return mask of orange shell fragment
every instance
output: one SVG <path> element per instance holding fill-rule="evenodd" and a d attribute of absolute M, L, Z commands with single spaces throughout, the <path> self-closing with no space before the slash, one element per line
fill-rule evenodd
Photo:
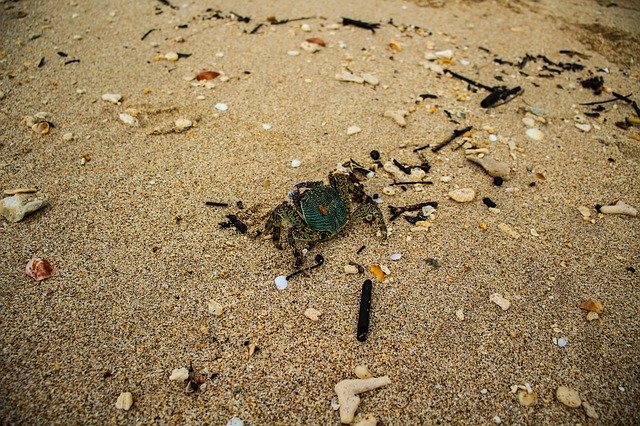
<path fill-rule="evenodd" d="M 378 264 L 373 264 L 369 266 L 369 270 L 376 278 L 379 282 L 383 282 L 385 278 L 385 275 L 381 268 Z"/>

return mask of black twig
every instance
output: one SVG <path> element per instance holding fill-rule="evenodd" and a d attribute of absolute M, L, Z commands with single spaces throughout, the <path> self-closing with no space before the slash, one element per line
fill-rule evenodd
<path fill-rule="evenodd" d="M 316 264 L 312 266 L 305 268 L 300 269 L 291 273 L 291 274 L 287 275 L 286 279 L 288 280 L 293 277 L 303 272 L 311 270 L 321 266 L 324 262 L 324 258 L 321 254 L 317 254 L 315 257 Z"/>
<path fill-rule="evenodd" d="M 466 82 L 476 87 L 481 88 L 490 92 L 491 92 L 495 89 L 494 88 L 475 81 L 469 78 L 448 69 L 445 69 L 444 72 L 449 74 L 453 77 Z"/>
<path fill-rule="evenodd" d="M 437 152 L 444 147 L 456 139 L 472 129 L 472 126 L 468 126 L 462 129 L 458 129 L 454 130 L 451 136 L 439 144 L 432 148 L 432 152 Z M 420 147 L 413 150 L 416 153 L 429 147 L 429 145 L 425 145 L 427 146 Z"/>
<path fill-rule="evenodd" d="M 342 19 L 342 23 L 345 27 L 349 25 L 361 28 L 370 30 L 374 33 L 375 33 L 375 29 L 378 29 L 380 25 L 379 23 L 370 23 L 358 20 L 343 17 Z"/>
<path fill-rule="evenodd" d="M 415 211 L 419 210 L 426 206 L 430 206 L 436 208 L 437 208 L 438 204 L 437 202 L 430 201 L 406 206 L 388 206 L 391 216 L 389 220 L 393 221 L 402 214 L 406 212 Z"/>
<path fill-rule="evenodd" d="M 368 279 L 364 281 L 364 282 L 362 287 L 357 328 L 357 340 L 361 342 L 367 341 L 366 340 L 369 328 L 371 304 L 372 290 L 372 281 Z"/>
<path fill-rule="evenodd" d="M 229 206 L 228 203 L 211 201 L 205 201 L 205 205 L 207 206 L 218 207 L 227 207 Z"/>
<path fill-rule="evenodd" d="M 409 181 L 405 182 L 394 182 L 389 185 L 392 186 L 396 186 L 409 185 L 428 184 L 433 184 L 433 182 L 431 181 Z"/>
<path fill-rule="evenodd" d="M 156 30 L 157 29 L 153 28 L 145 32 L 143 36 L 141 37 L 141 41 L 145 40 L 149 34 Z"/>
<path fill-rule="evenodd" d="M 263 23 L 259 23 L 248 33 L 250 34 L 254 34 L 264 25 Z"/>
<path fill-rule="evenodd" d="M 316 17 L 314 16 L 309 16 L 309 17 L 289 18 L 291 19 L 275 20 L 270 21 L 271 26 L 272 25 L 280 25 L 292 22 L 304 20 L 313 19 Z"/>
<path fill-rule="evenodd" d="M 629 98 L 630 95 L 625 96 L 619 94 L 615 92 L 612 92 L 612 95 L 618 99 L 623 101 L 629 104 L 634 108 L 636 115 L 640 117 L 640 109 L 638 106 L 637 102 Z"/>

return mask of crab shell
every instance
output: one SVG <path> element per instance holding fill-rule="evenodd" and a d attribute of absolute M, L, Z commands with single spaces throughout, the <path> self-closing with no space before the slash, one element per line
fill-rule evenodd
<path fill-rule="evenodd" d="M 301 196 L 299 203 L 300 210 L 305 221 L 309 227 L 317 231 L 327 232 L 333 235 L 337 234 L 345 227 L 348 217 L 347 206 L 334 187 L 322 185 L 306 191 Z"/>

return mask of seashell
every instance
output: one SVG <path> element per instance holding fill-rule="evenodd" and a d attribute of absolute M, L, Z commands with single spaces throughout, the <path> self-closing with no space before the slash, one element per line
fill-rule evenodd
<path fill-rule="evenodd" d="M 20 193 L 9 197 L 6 197 L 0 201 L 0 215 L 4 217 L 11 222 L 19 222 L 28 214 L 37 210 L 47 205 L 48 201 L 46 196 L 29 193 Z"/>
<path fill-rule="evenodd" d="M 205 70 L 200 72 L 196 75 L 196 79 L 197 81 L 201 81 L 212 80 L 216 78 L 221 74 L 215 71 Z"/>
<path fill-rule="evenodd" d="M 312 38 L 308 38 L 305 40 L 309 43 L 315 44 L 320 46 L 325 47 L 326 45 L 325 41 L 323 39 L 315 37 L 310 37 Z"/>
<path fill-rule="evenodd" d="M 37 133 L 41 135 L 45 135 L 49 133 L 50 129 L 53 126 L 47 121 L 42 121 L 32 125 L 32 130 Z"/>
<path fill-rule="evenodd" d="M 41 281 L 51 276 L 53 272 L 53 268 L 51 264 L 46 260 L 38 258 L 34 258 L 29 261 L 26 266 L 25 270 L 25 274 L 37 281 Z"/>

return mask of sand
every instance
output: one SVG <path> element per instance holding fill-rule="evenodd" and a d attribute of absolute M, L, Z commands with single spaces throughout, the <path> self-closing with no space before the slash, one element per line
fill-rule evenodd
<path fill-rule="evenodd" d="M 334 386 L 364 363 L 374 376 L 389 376 L 391 385 L 362 394 L 356 421 L 371 413 L 382 424 L 630 424 L 640 422 L 639 218 L 598 214 L 594 207 L 623 201 L 640 208 L 638 127 L 623 130 L 614 124 L 635 114 L 625 102 L 606 103 L 599 117 L 584 116 L 594 108 L 578 104 L 612 98 L 610 91 L 638 98 L 638 6 L 636 2 L 466 1 L 249 2 L 170 1 L 176 8 L 151 0 L 142 2 L 1 2 L 0 190 L 32 186 L 49 197 L 49 206 L 14 224 L 0 218 L 0 367 L 0 417 L 5 424 L 225 424 L 235 416 L 248 424 L 339 424 Z M 510 166 L 512 177 L 498 188 L 480 167 L 466 160 L 461 138 L 437 152 L 422 150 L 431 167 L 421 193 L 409 186 L 392 196 L 382 192 L 394 179 L 381 169 L 363 184 L 368 195 L 380 194 L 390 236 L 385 240 L 367 225 L 356 226 L 309 251 L 306 266 L 322 253 L 325 264 L 289 280 L 287 290 L 276 290 L 274 278 L 294 271 L 291 250 L 278 250 L 261 232 L 269 213 L 299 181 L 321 180 L 349 158 L 375 169 L 370 150 L 379 150 L 382 162 L 421 163 L 413 148 L 438 144 L 464 126 L 473 126 L 467 142 Z M 391 271 L 384 282 L 374 281 L 370 331 L 364 344 L 355 339 L 360 289 L 371 264 L 385 264 Z M 525 92 L 495 109 L 479 107 L 487 92 L 424 67 L 436 63 L 486 85 L 522 86 Z M 417 231 L 402 217 L 390 222 L 388 207 L 438 201 L 430 229 Z M 528 105 L 544 109 L 543 141 L 528 139 L 523 121 Z M 584 409 L 565 406 L 555 398 L 559 386 L 573 388 L 596 412 L 600 420 L 588 418 Z M 24 274 L 25 264 L 33 257 L 45 258 L 56 268 L 53 277 L 37 282 Z M 196 392 L 185 393 L 186 383 L 168 379 L 174 369 L 193 366 L 203 383 Z M 55 127 L 46 135 L 35 134 L 22 119 L 44 110 Z M 376 76 L 379 85 L 338 82 L 333 75 L 345 71 Z M 592 322 L 578 305 L 591 297 L 603 302 L 604 312 Z M 202 70 L 221 72 L 211 88 L 194 85 L 193 77 Z M 458 204 L 446 195 L 456 188 L 474 188 L 474 201 Z M 527 54 L 547 56 L 556 66 L 533 60 L 523 67 L 493 62 L 496 57 L 517 64 Z M 595 75 L 604 76 L 605 92 L 598 96 L 579 82 Z M 538 397 L 535 406 L 522 407 L 516 392 L 528 384 Z M 218 225 L 233 213 L 249 226 L 246 234 Z M 381 24 L 376 31 L 341 25 L 341 16 Z M 309 36 L 322 38 L 327 46 L 312 54 L 299 47 Z M 407 110 L 405 128 L 383 114 L 388 110 Z M 426 60 L 424 53 L 452 49 L 453 59 Z M 128 411 L 115 407 L 123 392 L 131 392 L 134 403 Z M 346 274 L 343 267 L 351 261 L 366 267 L 363 274 Z M 495 292 L 512 303 L 506 311 L 489 300 Z M 173 133 L 175 120 L 191 119 L 193 128 Z M 137 116 L 137 128 L 119 121 L 122 112 Z M 191 54 L 175 61 L 155 60 L 169 52 Z M 583 64 L 580 71 L 559 70 L 558 62 Z M 308 307 L 323 312 L 316 323 L 303 315 Z M 107 93 L 123 95 L 120 106 L 101 99 Z M 210 299 L 223 306 L 221 317 L 208 311 Z M 271 26 L 268 19 L 311 18 Z M 488 196 L 500 211 L 490 211 L 481 200 Z M 252 18 L 247 24 L 231 17 L 231 11 Z M 565 56 L 559 50 L 574 50 L 589 57 Z M 579 206 L 589 209 L 592 220 L 583 220 Z M 228 203 L 228 207 L 206 206 L 205 201 Z M 587 133 L 575 127 L 583 122 L 592 125 Z M 363 130 L 348 137 L 351 125 Z"/>

